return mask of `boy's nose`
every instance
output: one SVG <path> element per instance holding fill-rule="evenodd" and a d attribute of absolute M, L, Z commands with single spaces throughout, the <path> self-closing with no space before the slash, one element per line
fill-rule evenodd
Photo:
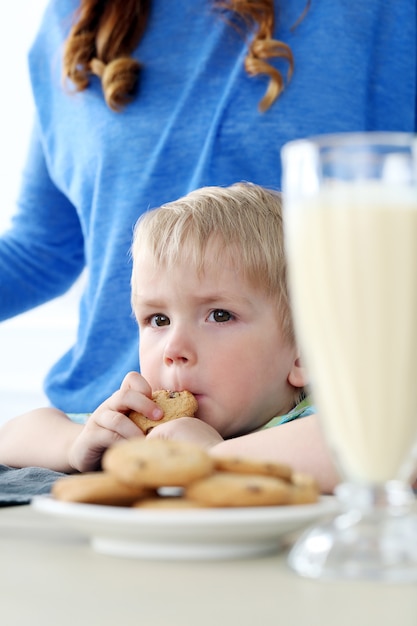
<path fill-rule="evenodd" d="M 196 359 L 196 353 L 191 341 L 190 337 L 184 336 L 177 333 L 167 341 L 165 346 L 164 357 L 165 364 L 169 365 L 173 364 L 182 365 L 193 363 Z"/>
<path fill-rule="evenodd" d="M 185 364 L 189 361 L 186 357 L 178 355 L 177 356 L 168 354 L 165 354 L 165 363 L 168 365 L 177 363 L 178 364 Z"/>

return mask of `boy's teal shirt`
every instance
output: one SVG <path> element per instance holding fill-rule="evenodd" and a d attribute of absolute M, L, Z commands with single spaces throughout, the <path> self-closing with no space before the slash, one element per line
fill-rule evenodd
<path fill-rule="evenodd" d="M 294 420 L 303 417 L 314 414 L 316 411 L 315 407 L 311 402 L 310 396 L 308 396 L 300 402 L 289 412 L 283 415 L 274 417 L 258 430 L 262 430 L 277 426 Z M 84 424 L 87 420 L 90 414 L 86 413 L 81 413 L 79 414 L 69 414 L 68 417 L 73 421 L 80 424 Z"/>
<path fill-rule="evenodd" d="M 312 403 L 311 398 L 309 395 L 300 402 L 290 411 L 283 415 L 274 417 L 258 430 L 262 430 L 281 425 L 300 418 L 315 414 L 316 410 L 315 406 Z"/>
<path fill-rule="evenodd" d="M 281 186 L 281 145 L 296 138 L 323 133 L 370 130 L 416 131 L 416 3 L 404 0 L 321 0 L 313 3 L 298 28 L 292 28 L 305 7 L 306 0 L 277 0 L 276 37 L 290 46 L 294 56 L 294 74 L 280 98 L 265 114 L 257 107 L 267 88 L 267 77 L 249 77 L 243 67 L 247 41 L 214 9 L 212 0 L 153 0 L 147 31 L 134 54 L 142 66 L 137 96 L 120 114 L 107 108 L 99 79 L 92 77 L 89 88 L 78 94 L 62 83 L 62 49 L 79 4 L 78 0 L 50 0 L 28 61 L 35 104 L 34 129 L 18 202 L 18 210 L 11 227 L 0 239 L 0 319 L 6 319 L 64 293 L 87 266 L 86 286 L 80 304 L 78 333 L 75 345 L 51 368 L 44 387 L 52 405 L 68 412 L 92 411 L 119 387 L 127 372 L 138 369 L 138 332 L 130 304 L 131 243 L 134 224 L 142 212 L 180 197 L 198 187 L 248 181 L 278 190 Z M 288 68 L 283 60 L 274 60 L 285 76 Z"/>

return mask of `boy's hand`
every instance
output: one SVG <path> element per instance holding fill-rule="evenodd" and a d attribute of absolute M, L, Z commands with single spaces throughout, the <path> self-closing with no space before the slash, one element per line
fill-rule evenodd
<path fill-rule="evenodd" d="M 197 418 L 193 417 L 182 417 L 169 422 L 157 425 L 147 436 L 148 439 L 153 438 L 157 438 L 189 441 L 194 443 L 205 449 L 208 449 L 224 440 L 221 435 L 211 426 Z"/>
<path fill-rule="evenodd" d="M 123 381 L 120 389 L 98 407 L 91 415 L 80 433 L 71 445 L 69 452 L 69 463 L 72 468 L 80 472 L 92 471 L 100 468 L 102 456 L 105 450 L 119 440 L 133 437 L 144 436 L 142 431 L 125 415 L 131 410 L 135 410 L 154 420 L 162 418 L 163 412 L 151 399 L 152 390 L 146 380 L 139 374 L 135 372 L 130 372 Z"/>

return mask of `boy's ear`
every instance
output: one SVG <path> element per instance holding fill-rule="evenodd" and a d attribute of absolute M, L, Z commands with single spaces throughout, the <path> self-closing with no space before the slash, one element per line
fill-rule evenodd
<path fill-rule="evenodd" d="M 289 374 L 288 378 L 288 382 L 294 387 L 300 388 L 308 385 L 309 383 L 306 371 L 302 364 L 300 357 L 297 357 L 294 362 Z"/>

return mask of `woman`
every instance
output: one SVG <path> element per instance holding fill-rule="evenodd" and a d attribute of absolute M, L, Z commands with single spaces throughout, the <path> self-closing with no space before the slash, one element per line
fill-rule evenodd
<path fill-rule="evenodd" d="M 133 225 L 141 213 L 205 185 L 229 185 L 242 179 L 272 188 L 280 188 L 280 147 L 288 140 L 317 133 L 370 130 L 416 131 L 416 8 L 406 0 L 368 0 L 323 0 L 306 5 L 306 0 L 227 0 L 218 4 L 209 0 L 147 1 L 50 0 L 29 57 L 36 116 L 17 212 L 11 229 L 0 239 L 0 320 L 10 317 L 66 292 L 86 266 L 87 281 L 80 307 L 80 318 L 76 345 L 50 370 L 44 387 L 52 405 L 68 413 L 92 411 L 120 385 L 126 372 L 138 369 L 136 326 L 131 313 L 129 283 L 131 270 L 130 249 Z"/>

